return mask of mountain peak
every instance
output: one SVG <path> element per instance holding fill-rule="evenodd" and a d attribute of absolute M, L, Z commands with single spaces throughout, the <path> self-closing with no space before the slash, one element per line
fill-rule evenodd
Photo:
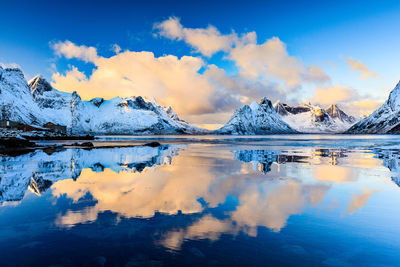
<path fill-rule="evenodd" d="M 272 103 L 267 97 L 263 97 L 260 101 L 259 104 L 262 105 L 266 105 L 269 109 L 273 109 L 273 107 Z"/>
<path fill-rule="evenodd" d="M 219 134 L 248 135 L 276 134 L 281 133 L 287 134 L 296 133 L 296 131 L 290 127 L 287 123 L 283 121 L 273 107 L 271 101 L 265 97 L 258 102 L 253 102 L 249 105 L 245 105 L 235 111 L 230 120 L 221 128 L 215 131 L 214 133 Z"/>
<path fill-rule="evenodd" d="M 34 97 L 38 94 L 42 94 L 47 91 L 52 91 L 53 89 L 52 87 L 43 76 L 39 74 L 30 80 L 28 81 L 28 85 L 32 94 Z"/>

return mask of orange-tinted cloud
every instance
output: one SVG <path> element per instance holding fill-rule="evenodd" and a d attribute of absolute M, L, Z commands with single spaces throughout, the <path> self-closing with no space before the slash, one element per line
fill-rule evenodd
<path fill-rule="evenodd" d="M 345 58 L 345 60 L 348 66 L 354 71 L 358 71 L 362 72 L 360 79 L 372 78 L 379 77 L 379 74 L 375 73 L 374 73 L 371 71 L 369 69 L 365 64 L 350 57 L 351 58 Z"/>
<path fill-rule="evenodd" d="M 377 192 L 377 190 L 375 190 L 363 189 L 363 193 L 361 194 L 354 194 L 351 200 L 348 205 L 346 213 L 352 214 L 359 209 L 365 206 L 367 203 L 372 193 Z"/>

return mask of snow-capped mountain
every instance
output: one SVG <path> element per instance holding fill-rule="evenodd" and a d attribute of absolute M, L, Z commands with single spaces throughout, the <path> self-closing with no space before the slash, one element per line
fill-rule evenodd
<path fill-rule="evenodd" d="M 21 70 L 8 68 L 7 70 L 0 67 L 0 119 L 6 119 L 18 122 L 30 124 L 40 120 L 39 119 L 42 115 L 41 110 L 35 102 L 30 92 L 30 88 L 29 88 Z"/>
<path fill-rule="evenodd" d="M 161 106 L 154 100 L 146 100 L 140 96 L 123 98 L 117 97 L 107 100 L 100 98 L 95 98 L 89 101 L 84 101 L 76 92 L 72 93 L 62 92 L 55 89 L 42 77 L 38 75 L 27 83 L 21 70 L 8 68 L 4 69 L 0 67 L 0 88 L 1 104 L 0 120 L 1 118 L 32 125 L 42 125 L 48 122 L 67 126 L 68 132 L 75 134 L 85 134 L 89 133 L 100 134 L 176 134 L 185 133 L 189 134 L 205 132 L 204 131 L 180 119 L 170 106 L 168 109 Z"/>
<path fill-rule="evenodd" d="M 275 105 L 275 109 L 282 119 L 294 129 L 300 132 L 307 133 L 337 133 L 345 131 L 353 125 L 357 120 L 352 116 L 349 116 L 336 105 L 332 105 L 328 108 L 326 110 L 318 106 L 308 104 L 304 104 L 300 106 L 288 106 L 290 105 L 278 101 Z"/>
<path fill-rule="evenodd" d="M 335 104 L 334 106 L 332 103 L 332 105 L 328 107 L 325 111 L 335 120 L 342 122 L 342 123 L 353 124 L 355 123 L 357 119 L 355 117 L 348 115 Z"/>
<path fill-rule="evenodd" d="M 216 134 L 247 135 L 279 134 L 287 134 L 298 133 L 287 124 L 287 123 L 283 121 L 275 110 L 270 100 L 264 97 L 259 103 L 253 102 L 250 106 L 246 105 L 236 110 L 230 120 L 221 128 L 213 132 Z"/>
<path fill-rule="evenodd" d="M 400 112 L 400 81 L 391 92 L 387 101 L 379 108 L 370 115 L 357 123 L 347 130 L 346 133 L 355 134 L 400 134 L 400 122 L 399 118 Z"/>

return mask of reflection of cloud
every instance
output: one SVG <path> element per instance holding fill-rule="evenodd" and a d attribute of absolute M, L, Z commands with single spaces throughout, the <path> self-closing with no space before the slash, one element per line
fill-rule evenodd
<path fill-rule="evenodd" d="M 352 214 L 357 210 L 365 206 L 369 199 L 372 193 L 377 192 L 377 190 L 362 189 L 363 193 L 359 194 L 354 194 L 351 200 L 348 205 L 346 213 L 347 212 L 348 214 Z"/>
<path fill-rule="evenodd" d="M 206 215 L 188 227 L 168 232 L 160 242 L 162 245 L 171 249 L 179 249 L 185 239 L 202 239 L 217 240 L 223 233 L 236 234 L 240 231 L 252 236 L 257 236 L 257 226 L 263 226 L 275 231 L 279 231 L 286 223 L 290 215 L 300 213 L 308 203 L 316 203 L 321 202 L 330 186 L 326 185 L 304 185 L 299 181 L 292 180 L 282 184 L 274 184 L 269 181 L 265 181 L 260 184 L 259 181 L 250 183 L 250 185 L 241 183 L 240 187 L 243 191 L 238 193 L 240 202 L 235 211 L 231 212 L 229 218 L 222 220 L 216 219 L 210 215 Z M 229 183 L 230 179 L 226 179 L 224 182 L 234 187 L 236 186 Z"/>
<path fill-rule="evenodd" d="M 68 228 L 72 227 L 79 223 L 88 222 L 92 222 L 96 220 L 98 216 L 98 210 L 95 208 L 90 207 L 85 209 L 77 211 L 69 211 L 64 215 L 63 216 L 59 215 L 55 221 L 55 225 Z"/>
<path fill-rule="evenodd" d="M 300 213 L 307 202 L 311 202 L 315 203 L 322 200 L 326 192 L 331 187 L 327 185 L 311 185 L 303 186 L 299 181 L 288 181 L 288 182 L 268 188 L 264 186 L 256 185 L 249 186 L 239 197 L 240 204 L 232 214 L 231 218 L 240 226 L 245 226 L 250 227 L 251 232 L 255 233 L 254 228 L 258 226 L 265 226 L 275 231 L 278 231 L 285 226 L 286 222 L 290 215 Z"/>
<path fill-rule="evenodd" d="M 235 232 L 234 227 L 228 219 L 222 220 L 217 219 L 209 215 L 206 215 L 196 222 L 185 229 L 178 230 L 167 233 L 165 237 L 161 242 L 162 245 L 171 249 L 179 249 L 181 245 L 185 239 L 208 239 L 212 241 L 217 240 L 221 234 Z"/>
<path fill-rule="evenodd" d="M 313 170 L 314 176 L 317 181 L 325 181 L 334 183 L 338 183 L 356 181 L 358 178 L 357 172 L 353 171 L 355 170 L 350 167 L 347 167 L 335 165 L 315 165 L 317 166 L 313 166 Z"/>
<path fill-rule="evenodd" d="M 174 165 L 168 165 L 160 167 L 157 172 L 151 168 L 146 169 L 141 173 L 122 172 L 116 173 L 106 168 L 104 172 L 96 173 L 89 169 L 83 170 L 79 178 L 75 181 L 71 179 L 59 181 L 53 185 L 53 195 L 61 195 L 65 194 L 76 202 L 83 197 L 89 192 L 98 203 L 92 208 L 85 211 L 86 213 L 97 212 L 103 212 L 109 210 L 126 217 L 139 217 L 148 218 L 153 216 L 156 211 L 168 214 L 176 214 L 179 210 L 183 213 L 194 213 L 202 211 L 202 206 L 197 199 L 206 195 L 210 186 L 211 182 L 215 177 L 204 166 L 212 165 L 206 159 L 196 158 L 188 156 L 175 158 Z M 89 215 L 66 214 L 67 217 L 74 217 L 73 219 L 67 218 L 65 220 L 73 220 L 77 223 L 80 217 L 83 223 Z M 58 218 L 60 224 L 65 221 L 63 218 Z"/>

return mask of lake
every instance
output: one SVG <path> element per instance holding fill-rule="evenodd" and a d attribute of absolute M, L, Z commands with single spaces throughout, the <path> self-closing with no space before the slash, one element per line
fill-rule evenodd
<path fill-rule="evenodd" d="M 0 266 L 149 266 L 194 265 L 351 266 L 400 266 L 400 136 L 283 135 L 250 137 L 214 136 L 106 136 L 94 141 L 94 149 L 71 148 L 67 149 L 40 150 L 17 156 L 0 156 Z M 160 146 L 142 146 L 151 141 L 160 142 Z"/>

